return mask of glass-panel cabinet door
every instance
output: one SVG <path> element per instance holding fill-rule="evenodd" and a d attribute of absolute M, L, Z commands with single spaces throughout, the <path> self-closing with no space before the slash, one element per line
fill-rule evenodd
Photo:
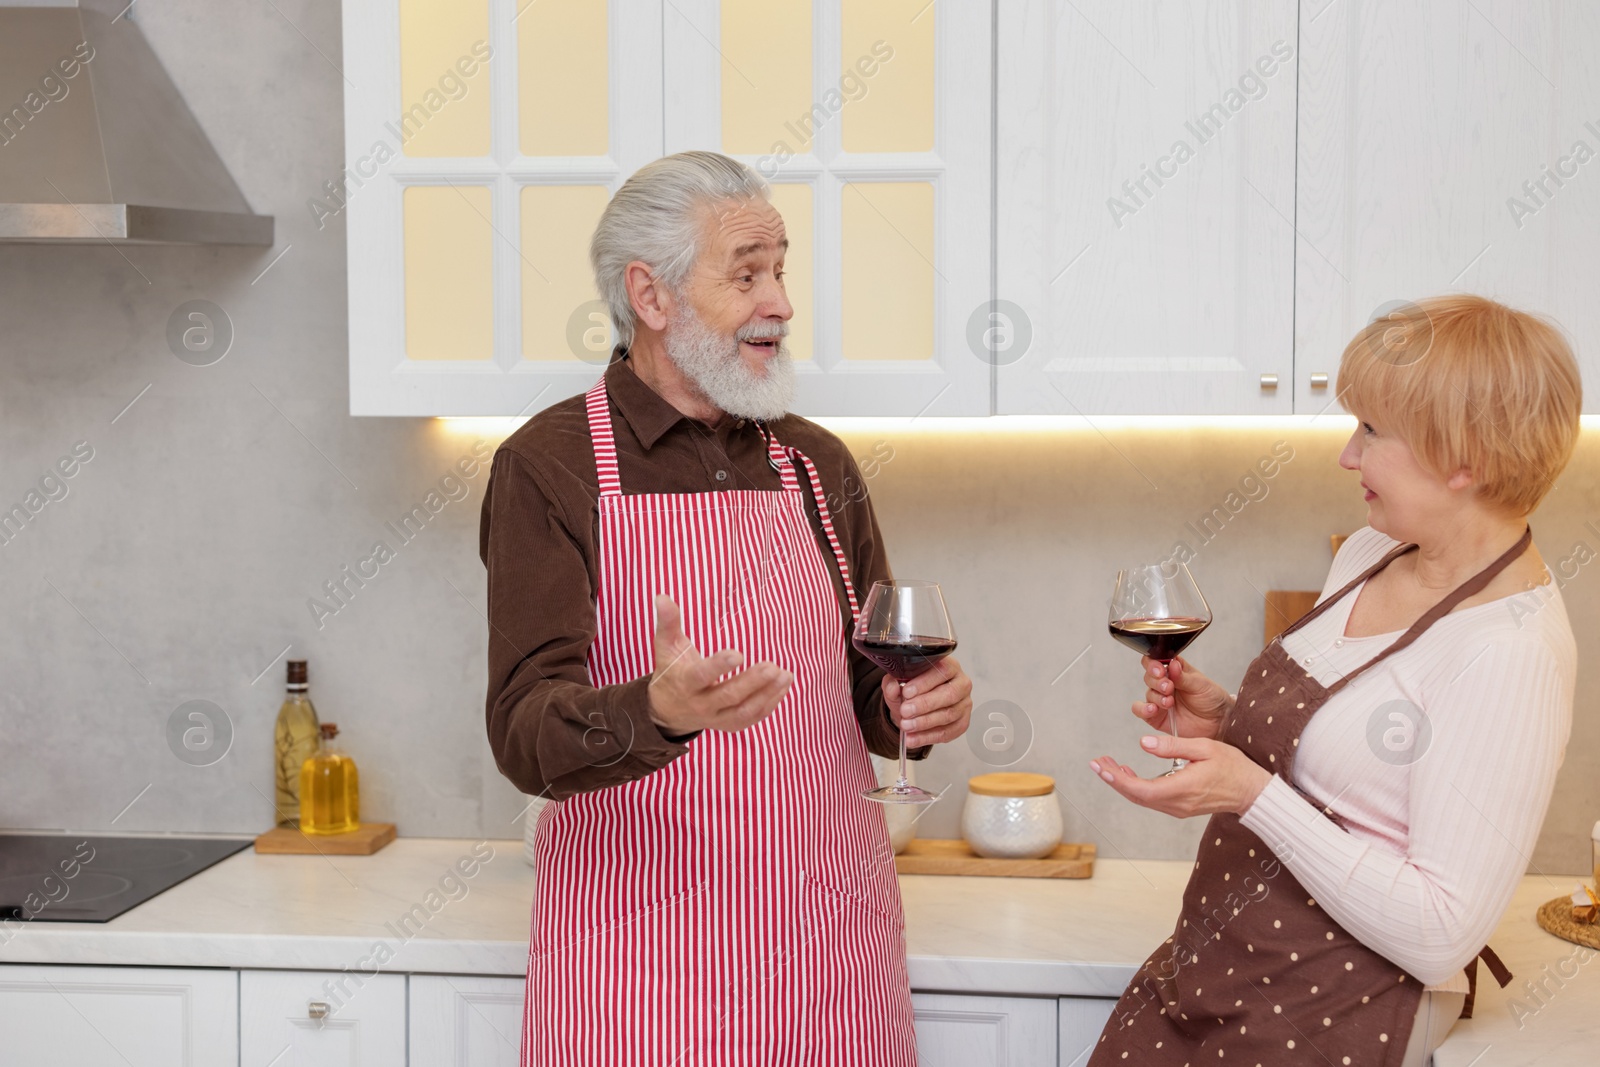
<path fill-rule="evenodd" d="M 526 415 L 589 387 L 610 355 L 610 328 L 594 289 L 587 253 L 590 233 L 610 195 L 631 172 L 662 153 L 661 0 L 344 0 L 346 170 L 341 181 L 330 181 L 310 208 L 324 229 L 342 217 L 348 234 L 351 414 L 424 415 Z"/>
<path fill-rule="evenodd" d="M 991 288 L 991 14 L 988 4 L 900 0 L 670 0 L 663 13 L 666 152 L 709 148 L 741 159 L 771 181 L 790 243 L 785 282 L 795 313 L 789 338 L 798 367 L 797 411 L 810 415 L 984 415 L 991 411 L 991 363 L 984 342 Z"/>
<path fill-rule="evenodd" d="M 1071 4 L 998 0 L 996 326 L 1009 343 L 997 356 L 997 410 L 1005 414 L 1288 414 L 1292 406 L 1295 258 L 1295 136 L 1298 46 L 1296 0 L 1200 0 L 1176 5 L 1140 0 L 1079 0 Z"/>

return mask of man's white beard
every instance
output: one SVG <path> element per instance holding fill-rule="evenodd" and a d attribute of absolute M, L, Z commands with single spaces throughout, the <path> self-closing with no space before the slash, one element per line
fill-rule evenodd
<path fill-rule="evenodd" d="M 720 335 L 704 323 L 692 309 L 685 304 L 673 320 L 664 340 L 668 356 L 708 401 L 724 412 L 743 418 L 774 420 L 786 414 L 793 399 L 795 380 L 793 364 L 784 338 L 789 328 L 781 322 L 743 328 L 732 335 Z M 777 337 L 776 353 L 767 360 L 765 375 L 748 367 L 739 348 L 741 340 Z"/>

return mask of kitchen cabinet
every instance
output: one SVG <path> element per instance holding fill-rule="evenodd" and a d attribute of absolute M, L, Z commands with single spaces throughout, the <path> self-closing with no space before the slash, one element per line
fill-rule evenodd
<path fill-rule="evenodd" d="M 991 293 L 991 13 L 985 4 L 934 5 L 922 0 L 544 0 L 536 5 L 516 0 L 347 0 L 344 17 L 346 172 L 309 206 L 321 229 L 343 219 L 347 234 L 352 415 L 526 415 L 589 387 L 610 355 L 612 336 L 587 261 L 589 235 L 611 194 L 636 168 L 670 151 L 713 148 L 742 159 L 770 179 L 790 237 L 786 285 L 796 312 L 789 340 L 798 368 L 795 410 L 812 415 L 989 414 L 992 366 L 971 341 Z"/>
<path fill-rule="evenodd" d="M 675 0 L 664 9 L 665 152 L 710 148 L 740 158 L 770 181 L 791 242 L 786 285 L 795 310 L 790 341 L 799 368 L 795 410 L 806 415 L 989 415 L 992 365 L 971 330 L 990 300 L 992 17 L 987 3 L 931 4 L 924 0 Z"/>
<path fill-rule="evenodd" d="M 1054 999 L 913 993 L 919 1063 L 924 1067 L 1054 1067 L 1057 1063 L 1057 1003 Z"/>
<path fill-rule="evenodd" d="M 1330 404 L 1337 383 L 1317 388 L 1313 373 L 1335 379 L 1339 358 L 1351 334 L 1392 303 L 1450 291 L 1474 292 L 1552 316 L 1565 328 L 1583 364 L 1587 412 L 1600 412 L 1600 305 L 1592 297 L 1600 269 L 1600 189 L 1600 68 L 1592 60 L 1600 34 L 1600 8 L 1580 0 L 1485 0 L 1464 4 L 1443 0 L 1398 5 L 1369 0 L 1304 0 L 1301 15 L 1296 274 L 1295 409 L 1316 412 Z"/>
<path fill-rule="evenodd" d="M 120 1063 L 138 1067 L 204 1067 L 239 1064 L 237 973 L 225 970 L 24 965 L 0 965 L 0 1033 L 4 1048 L 0 1060 L 32 1067 L 73 1067 L 94 1063 Z"/>
<path fill-rule="evenodd" d="M 1296 0 L 1203 0 L 1190 4 L 998 0 L 996 258 L 997 411 L 1002 414 L 1282 414 L 1292 408 L 1295 277 L 1295 135 L 1298 49 Z"/>
<path fill-rule="evenodd" d="M 1079 1067 L 1086 1062 L 1117 1002 L 1116 998 L 1076 997 L 1061 997 L 1058 1002 L 1058 1058 L 1060 1067 Z"/>
<path fill-rule="evenodd" d="M 1554 317 L 1574 342 L 1586 381 L 1586 411 L 1600 411 L 1600 304 L 1594 301 L 1595 278 L 1600 277 L 1600 164 L 1599 69 L 1591 59 L 1600 37 L 1600 9 L 1577 1 L 1391 4 L 1367 0 L 1334 4 L 1302 2 L 1296 269 L 1296 411 L 1322 411 L 1334 395 L 1340 353 L 1354 331 L 1391 304 L 1449 291 L 1468 291 Z M 1313 373 L 1327 375 L 1331 386 L 1312 387 Z"/>
<path fill-rule="evenodd" d="M 244 1067 L 265 1067 L 282 1062 L 308 1067 L 386 1067 L 407 1062 L 406 975 L 370 973 L 355 964 L 339 972 L 246 970 L 239 973 L 238 1040 Z"/>
<path fill-rule="evenodd" d="M 346 169 L 310 207 L 320 230 L 344 220 L 348 258 L 350 399 L 352 415 L 526 415 L 590 387 L 610 355 L 609 333 L 588 265 L 588 239 L 604 205 L 628 174 L 662 154 L 662 0 L 450 0 L 346 0 L 343 6 Z"/>
<path fill-rule="evenodd" d="M 406 415 L 526 415 L 589 387 L 612 350 L 608 320 L 593 291 L 586 242 L 610 194 L 639 166 L 667 152 L 708 147 L 739 157 L 770 178 L 792 242 L 787 264 L 799 412 L 812 415 L 1153 414 L 1315 414 L 1333 406 L 1338 358 L 1351 333 L 1396 302 L 1461 289 L 1552 315 L 1576 342 L 1593 412 L 1600 412 L 1600 304 L 1587 297 L 1600 270 L 1600 116 L 1584 109 L 1600 94 L 1600 67 L 1586 60 L 1600 37 L 1600 7 L 1577 0 L 1381 3 L 1377 0 L 1203 0 L 1180 6 L 1100 0 L 943 5 L 917 0 L 541 0 L 350 0 L 344 5 L 346 169 L 307 204 L 319 230 L 344 223 L 348 246 L 351 413 Z"/>
<path fill-rule="evenodd" d="M 521 978 L 415 975 L 410 978 L 409 1001 L 410 1067 L 518 1067 L 525 983 Z"/>
<path fill-rule="evenodd" d="M 515 1067 L 519 1048 L 525 982 L 521 979 L 418 975 L 410 978 L 410 1043 L 412 1067 Z M 920 1061 L 925 1067 L 942 1067 L 947 1064 L 962 1067 L 1055 1067 L 1057 1032 L 1056 1002 L 1050 999 L 913 993 L 913 1003 Z"/>

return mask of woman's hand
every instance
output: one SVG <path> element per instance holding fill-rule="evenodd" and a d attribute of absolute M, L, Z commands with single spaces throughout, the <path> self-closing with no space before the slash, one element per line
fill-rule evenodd
<path fill-rule="evenodd" d="M 1091 761 L 1089 767 L 1121 795 L 1136 804 L 1180 818 L 1221 813 L 1244 814 L 1273 777 L 1236 747 L 1209 739 L 1144 736 L 1141 747 L 1154 755 L 1191 761 L 1174 775 L 1142 780 L 1132 769 L 1107 756 Z"/>
<path fill-rule="evenodd" d="M 1233 706 L 1234 700 L 1220 685 L 1189 665 L 1180 656 L 1165 667 L 1159 660 L 1141 657 L 1147 688 L 1144 700 L 1131 705 L 1133 713 L 1154 729 L 1188 738 L 1213 738 L 1217 736 L 1223 719 Z"/>

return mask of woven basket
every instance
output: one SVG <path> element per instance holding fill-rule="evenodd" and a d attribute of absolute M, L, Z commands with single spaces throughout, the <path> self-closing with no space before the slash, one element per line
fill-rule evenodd
<path fill-rule="evenodd" d="M 1538 909 L 1536 920 L 1541 928 L 1556 936 L 1573 943 L 1600 949 L 1600 924 L 1590 925 L 1577 922 L 1572 916 L 1572 901 L 1567 895 L 1547 902 Z"/>

